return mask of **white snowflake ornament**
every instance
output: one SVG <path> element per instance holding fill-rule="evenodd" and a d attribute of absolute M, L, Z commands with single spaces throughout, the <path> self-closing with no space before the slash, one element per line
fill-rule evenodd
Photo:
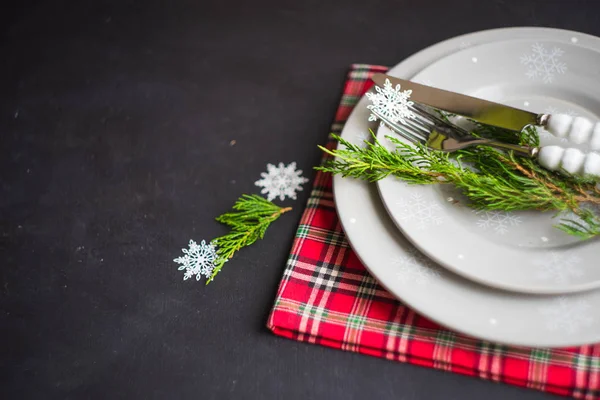
<path fill-rule="evenodd" d="M 407 90 L 401 91 L 401 87 L 398 83 L 395 88 L 387 78 L 383 88 L 375 86 L 376 93 L 367 92 L 366 96 L 373 104 L 367 106 L 368 109 L 374 111 L 393 122 L 398 123 L 406 124 L 406 119 L 414 119 L 415 115 L 410 107 L 415 103 L 409 100 L 413 90 Z M 377 121 L 377 117 L 374 112 L 369 117 L 368 121 Z"/>
<path fill-rule="evenodd" d="M 199 245 L 195 241 L 191 240 L 189 242 L 188 249 L 185 248 L 181 251 L 186 255 L 175 258 L 173 261 L 181 265 L 177 270 L 185 270 L 183 280 L 186 280 L 194 276 L 198 282 L 204 275 L 207 279 L 211 276 L 215 266 L 215 261 L 217 260 L 216 247 L 211 243 L 206 243 L 203 239 Z"/>
<path fill-rule="evenodd" d="M 529 79 L 541 79 L 545 84 L 553 82 L 556 75 L 563 74 L 567 71 L 567 64 L 559 60 L 564 53 L 564 51 L 557 47 L 548 50 L 541 44 L 537 43 L 532 46 L 532 50 L 530 54 L 521 57 L 521 63 L 528 68 L 526 74 Z"/>
<path fill-rule="evenodd" d="M 262 179 L 255 182 L 255 186 L 263 187 L 260 194 L 267 194 L 267 199 L 270 201 L 278 197 L 282 201 L 287 197 L 295 200 L 297 197 L 295 192 L 303 190 L 302 185 L 309 180 L 301 176 L 303 170 L 297 170 L 295 161 L 286 166 L 282 162 L 276 166 L 272 164 L 267 164 L 267 172 L 261 173 Z"/>
<path fill-rule="evenodd" d="M 440 278 L 441 274 L 440 269 L 421 253 L 415 249 L 411 248 L 406 254 L 396 257 L 391 260 L 391 264 L 397 269 L 396 277 L 401 283 L 408 284 L 426 285 Z"/>
<path fill-rule="evenodd" d="M 493 230 L 496 234 L 503 235 L 509 232 L 511 226 L 516 226 L 522 223 L 522 221 L 520 217 L 512 213 L 500 211 L 494 211 L 472 210 L 479 217 L 476 223 L 478 227 L 484 230 Z"/>
<path fill-rule="evenodd" d="M 418 229 L 423 230 L 430 228 L 432 226 L 439 225 L 444 222 L 444 218 L 440 215 L 441 211 L 441 207 L 437 202 L 425 199 L 421 194 L 414 193 L 408 198 L 402 198 L 396 202 L 399 212 L 398 214 L 400 219 L 404 221 L 409 221 L 415 223 Z"/>
<path fill-rule="evenodd" d="M 559 284 L 564 284 L 570 282 L 572 278 L 583 277 L 584 271 L 577 266 L 582 262 L 582 259 L 572 252 L 561 253 L 553 251 L 548 252 L 550 253 L 546 253 L 540 258 L 533 260 L 533 264 L 538 267 L 537 273 L 537 277 L 542 280 L 549 280 Z"/>
<path fill-rule="evenodd" d="M 538 308 L 544 318 L 548 329 L 554 331 L 559 330 L 569 334 L 573 334 L 584 328 L 589 328 L 594 324 L 595 320 L 593 316 L 593 310 L 591 306 L 586 300 L 580 299 L 572 299 L 565 296 L 561 296 L 553 300 L 550 305 Z"/>

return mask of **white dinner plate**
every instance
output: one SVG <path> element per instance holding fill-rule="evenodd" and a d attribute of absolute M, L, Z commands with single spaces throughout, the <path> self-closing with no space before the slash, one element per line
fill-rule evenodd
<path fill-rule="evenodd" d="M 455 331 L 499 343 L 528 346 L 561 347 L 600 342 L 600 290 L 564 295 L 529 295 L 498 290 L 472 282 L 434 264 L 411 245 L 399 231 L 388 215 L 380 199 L 376 185 L 360 180 L 351 179 L 336 175 L 333 180 L 335 202 L 340 220 L 351 246 L 371 274 L 392 294 L 421 314 Z M 441 58 L 469 46 L 503 40 L 522 39 L 556 40 L 562 43 L 576 42 L 581 46 L 600 47 L 599 38 L 575 32 L 540 28 L 510 28 L 473 33 L 442 42 L 413 55 L 390 70 L 389 74 L 408 79 Z M 374 124 L 368 125 L 368 101 L 364 96 L 357 105 L 346 123 L 341 137 L 359 145 L 370 128 L 375 128 Z"/>
<path fill-rule="evenodd" d="M 433 260 L 457 273 L 481 283 L 503 289 L 529 293 L 559 294 L 586 290 L 600 286 L 600 240 L 584 241 L 557 229 L 555 225 L 560 221 L 555 212 L 522 211 L 518 212 L 476 212 L 468 206 L 468 200 L 450 185 L 408 185 L 392 177 L 377 182 L 385 206 L 392 218 L 408 239 Z M 597 121 L 600 108 L 600 52 L 571 43 L 548 38 L 544 40 L 534 39 L 510 40 L 477 45 L 443 58 L 418 73 L 413 79 L 436 87 L 538 112 L 560 112 L 584 116 Z M 559 143 L 564 146 L 577 147 L 546 134 L 540 134 L 542 145 Z M 401 137 L 382 126 L 378 132 L 378 141 L 388 144 L 387 135 Z"/>

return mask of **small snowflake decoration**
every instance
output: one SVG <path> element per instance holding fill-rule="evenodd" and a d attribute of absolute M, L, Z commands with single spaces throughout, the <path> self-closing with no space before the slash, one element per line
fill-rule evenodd
<path fill-rule="evenodd" d="M 441 206 L 435 201 L 426 200 L 421 194 L 414 193 L 408 198 L 403 198 L 397 201 L 396 204 L 399 209 L 399 218 L 404 221 L 410 221 L 416 223 L 416 227 L 421 230 L 424 230 L 432 226 L 443 224 L 444 219 L 439 214 L 441 210 Z"/>
<path fill-rule="evenodd" d="M 301 185 L 309 181 L 308 179 L 301 176 L 303 170 L 297 170 L 295 161 L 286 166 L 282 162 L 276 166 L 272 164 L 267 164 L 267 172 L 261 173 L 262 179 L 255 182 L 255 186 L 263 187 L 261 194 L 267 194 L 267 199 L 270 201 L 278 197 L 282 201 L 287 197 L 296 200 L 296 191 L 303 191 Z"/>
<path fill-rule="evenodd" d="M 538 308 L 544 318 L 548 329 L 554 331 L 559 330 L 569 334 L 573 334 L 579 331 L 583 328 L 588 328 L 593 325 L 595 321 L 591 314 L 592 308 L 588 302 L 582 299 L 572 299 L 562 296 L 553 300 L 551 305 Z"/>
<path fill-rule="evenodd" d="M 567 69 L 567 66 L 564 62 L 560 61 L 560 57 L 564 54 L 564 51 L 557 47 L 552 48 L 552 50 L 548 50 L 541 44 L 537 43 L 532 46 L 532 53 L 521 57 L 521 63 L 528 68 L 526 75 L 531 79 L 540 79 L 545 83 L 551 83 L 554 79 L 556 75 L 565 73 Z"/>
<path fill-rule="evenodd" d="M 380 114 L 394 123 L 399 123 L 406 124 L 406 119 L 415 119 L 415 114 L 408 108 L 415 103 L 409 100 L 413 90 L 401 91 L 401 87 L 398 83 L 394 88 L 387 78 L 383 88 L 375 86 L 376 93 L 367 93 L 366 96 L 373 104 L 367 106 L 368 109 L 374 111 L 369 117 L 368 121 L 377 121 L 376 113 Z"/>
<path fill-rule="evenodd" d="M 185 248 L 181 251 L 186 255 L 175 258 L 173 261 L 181 265 L 177 270 L 185 270 L 183 281 L 195 276 L 197 281 L 199 281 L 203 275 L 208 279 L 212 274 L 217 259 L 216 248 L 212 243 L 206 243 L 203 239 L 199 245 L 195 241 L 191 240 L 189 242 L 188 249 Z"/>
<path fill-rule="evenodd" d="M 550 252 L 537 259 L 533 260 L 533 264 L 538 267 L 537 277 L 542 280 L 550 280 L 556 283 L 561 284 L 569 283 L 572 278 L 577 278 L 583 276 L 584 272 L 576 266 L 581 263 L 582 259 L 575 254 L 570 252 L 562 253 L 551 251 Z"/>
<path fill-rule="evenodd" d="M 426 285 L 438 279 L 441 275 L 440 269 L 436 266 L 427 258 L 415 249 L 410 249 L 406 254 L 394 258 L 390 261 L 398 271 L 396 274 L 398 280 L 403 283 L 410 284 Z"/>
<path fill-rule="evenodd" d="M 476 224 L 480 228 L 484 230 L 492 229 L 496 233 L 502 235 L 506 234 L 509 230 L 509 227 L 518 225 L 522 222 L 520 217 L 508 212 L 498 211 L 492 211 L 472 210 L 479 217 Z"/>

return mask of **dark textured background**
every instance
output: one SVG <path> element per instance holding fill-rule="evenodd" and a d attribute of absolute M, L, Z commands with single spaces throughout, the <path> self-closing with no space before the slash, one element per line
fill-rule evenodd
<path fill-rule="evenodd" d="M 324 142 L 337 105 L 348 66 L 354 62 L 393 65 L 422 48 L 458 34 L 503 26 L 544 26 L 564 28 L 600 35 L 600 2 L 568 0 L 376 1 L 157 1 L 23 0 L 0 11 L 0 334 L 1 397 L 6 399 L 121 398 L 175 399 L 278 398 L 508 399 L 539 399 L 551 397 L 542 393 L 277 338 L 264 327 L 307 194 L 302 192 L 292 212 L 271 228 L 265 240 L 241 252 L 208 287 L 183 279 L 172 260 L 189 239 L 210 239 L 226 231 L 212 219 L 229 208 L 239 194 L 258 192 L 253 184 L 268 162 L 297 162 L 309 177 L 320 156 L 316 146 Z"/>

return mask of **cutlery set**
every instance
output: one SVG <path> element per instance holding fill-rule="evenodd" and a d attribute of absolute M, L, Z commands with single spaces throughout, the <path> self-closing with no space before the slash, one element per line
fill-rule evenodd
<path fill-rule="evenodd" d="M 545 211 L 533 208 L 473 208 L 465 191 L 453 185 L 412 184 L 393 173 L 374 182 L 335 174 L 332 182 L 335 207 L 348 242 L 370 274 L 394 296 L 421 314 L 455 331 L 498 343 L 538 347 L 562 347 L 600 342 L 600 316 L 594 312 L 600 305 L 599 236 L 585 240 L 556 228 L 561 221 L 581 222 L 570 210 L 555 208 Z M 492 150 L 514 155 L 524 165 L 534 162 L 554 172 L 546 177 L 561 184 L 559 174 L 600 178 L 600 126 L 597 122 L 600 102 L 600 83 L 597 66 L 600 62 L 600 39 L 579 33 L 549 29 L 512 29 L 475 34 L 443 42 L 404 60 L 389 70 L 377 67 L 367 77 L 376 84 L 361 97 L 342 129 L 340 138 L 356 146 L 356 154 L 368 153 L 370 147 L 363 143 L 373 121 L 381 123 L 373 138 L 388 151 L 399 141 L 404 143 L 408 157 L 415 153 L 412 145 L 435 152 L 467 151 L 492 156 Z M 594 200 L 580 206 L 598 216 L 597 193 L 592 193 Z M 579 179 L 564 179 L 565 187 L 578 184 Z M 524 197 L 534 196 L 524 185 L 515 192 L 524 191 Z M 361 70 L 356 79 L 364 86 L 365 72 Z M 468 168 L 468 161 L 477 157 L 462 157 Z M 518 137 L 534 139 L 518 143 Z M 507 200 L 501 192 L 497 201 Z M 346 162 L 341 156 L 334 161 Z M 559 64 L 569 68 L 556 69 Z"/>
<path fill-rule="evenodd" d="M 410 142 L 421 144 L 432 150 L 452 152 L 474 146 L 483 145 L 513 152 L 517 155 L 536 159 L 539 164 L 546 169 L 589 178 L 600 178 L 600 155 L 594 152 L 585 153 L 577 148 L 552 145 L 538 147 L 522 146 L 491 139 L 473 136 L 467 130 L 440 117 L 437 112 L 445 112 L 460 116 L 479 123 L 512 131 L 520 131 L 529 126 L 544 128 L 554 136 L 565 139 L 575 144 L 587 144 L 590 150 L 600 150 L 600 122 L 595 123 L 584 117 L 574 117 L 563 114 L 538 114 L 497 103 L 424 85 L 382 74 L 375 74 L 372 79 L 379 89 L 395 85 L 394 95 L 402 90 L 402 98 L 410 97 L 411 101 L 394 101 L 395 95 L 390 96 L 392 100 L 383 106 L 378 105 L 369 107 L 375 117 L 392 130 Z M 394 113 L 407 116 L 399 120 L 389 116 Z"/>

